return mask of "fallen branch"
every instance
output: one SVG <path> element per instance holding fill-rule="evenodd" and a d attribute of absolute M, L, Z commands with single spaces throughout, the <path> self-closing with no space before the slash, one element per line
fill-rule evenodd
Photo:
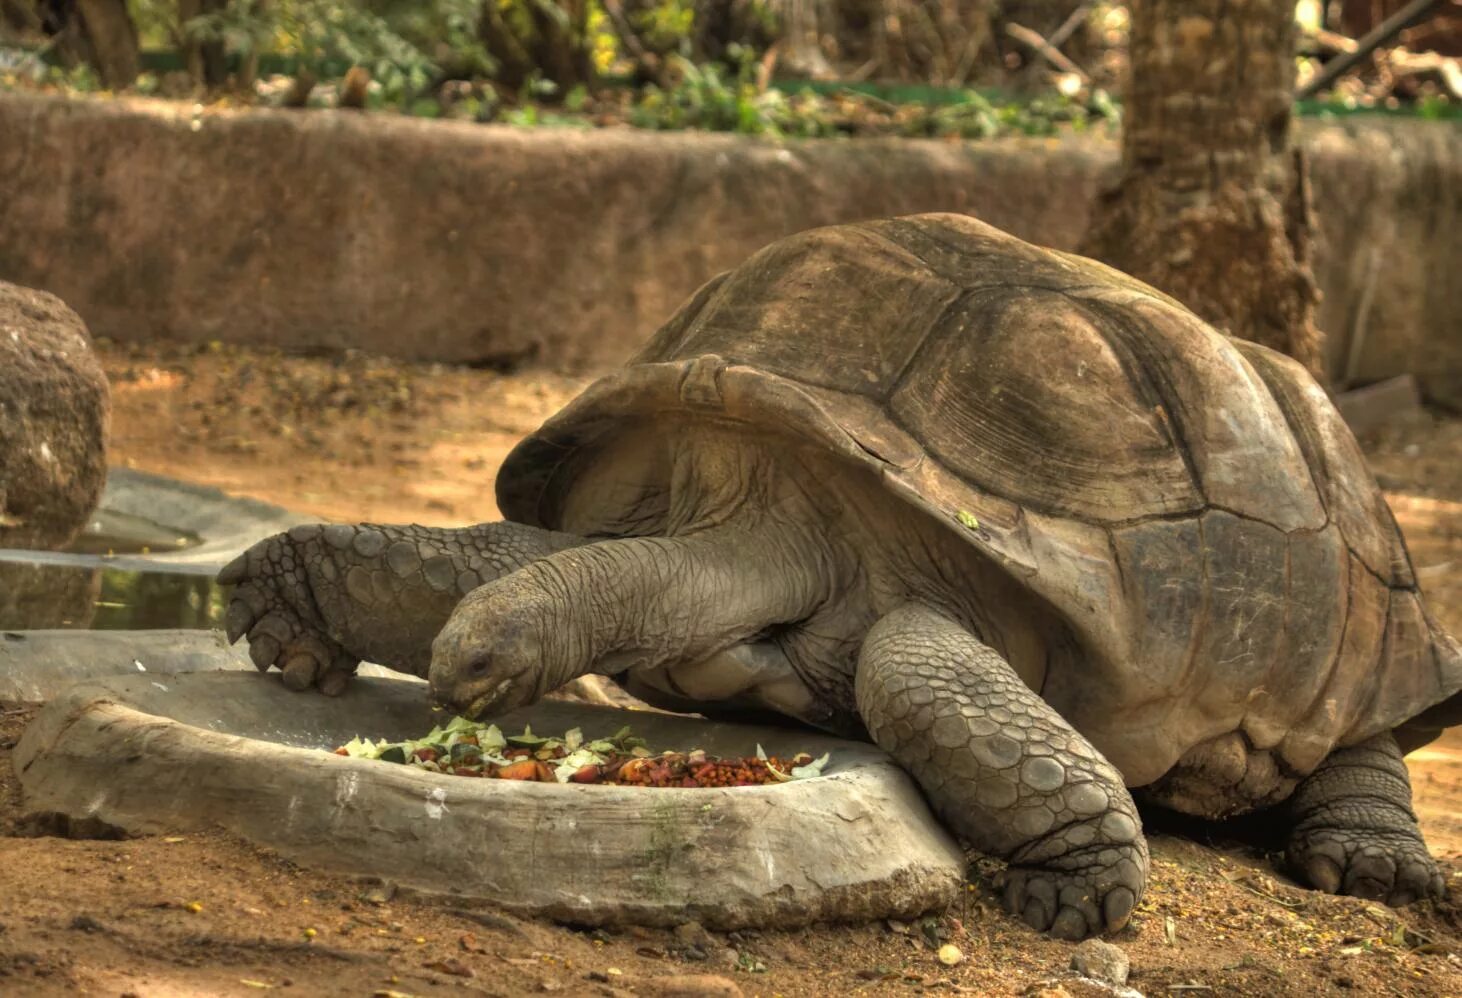
<path fill-rule="evenodd" d="M 1462 63 L 1456 57 L 1446 57 L 1434 51 L 1416 53 L 1404 48 L 1395 48 L 1385 55 L 1390 68 L 1396 75 L 1423 75 L 1435 72 L 1454 99 L 1462 100 Z"/>
<path fill-rule="evenodd" d="M 1432 12 L 1444 0 L 1411 0 L 1413 1 L 1361 38 L 1353 51 L 1342 54 L 1325 65 L 1323 69 L 1297 91 L 1296 98 L 1304 100 L 1329 86 L 1342 75 L 1391 39 Z"/>
<path fill-rule="evenodd" d="M 1305 54 L 1327 53 L 1332 55 L 1353 52 L 1359 47 L 1359 43 L 1354 39 L 1344 35 L 1321 28 L 1306 30 L 1304 37 L 1305 42 L 1309 43 L 1305 49 Z"/>
<path fill-rule="evenodd" d="M 1005 26 L 1006 34 L 1033 49 L 1054 67 L 1063 72 L 1075 75 L 1085 84 L 1090 84 L 1090 77 L 1075 63 L 1053 46 L 1037 32 L 1013 22 Z"/>
<path fill-rule="evenodd" d="M 1071 13 L 1063 23 L 1052 33 L 1047 42 L 1051 47 L 1058 50 L 1070 37 L 1085 18 L 1090 9 L 1093 0 L 1083 0 Z"/>

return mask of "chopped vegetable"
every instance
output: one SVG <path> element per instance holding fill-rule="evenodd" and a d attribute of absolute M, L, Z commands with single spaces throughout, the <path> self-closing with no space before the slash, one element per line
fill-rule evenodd
<path fill-rule="evenodd" d="M 505 736 L 496 726 L 457 717 L 419 739 L 390 743 L 383 739 L 373 742 L 357 737 L 336 749 L 334 754 L 406 765 L 450 775 L 535 782 L 690 788 L 771 784 L 820 776 L 830 759 L 826 754 L 815 760 L 805 752 L 786 760 L 768 756 L 759 744 L 754 757 L 722 759 L 710 756 L 703 750 L 655 753 L 626 726 L 608 738 L 587 740 L 579 727 L 569 730 L 562 738 L 540 737 L 527 726 L 521 734 Z"/>

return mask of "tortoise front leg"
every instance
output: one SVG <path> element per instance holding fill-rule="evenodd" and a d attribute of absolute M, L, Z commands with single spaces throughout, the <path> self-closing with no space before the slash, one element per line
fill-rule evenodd
<path fill-rule="evenodd" d="M 1316 888 L 1331 893 L 1346 894 L 1398 906 L 1444 894 L 1444 881 L 1424 842 L 1412 806 L 1412 795 L 1406 765 L 1393 735 L 1388 732 L 1354 746 L 1335 750 L 1299 786 L 1288 804 L 1293 824 L 1286 852 L 1288 863 Z"/>
<path fill-rule="evenodd" d="M 860 654 L 855 683 L 858 708 L 873 739 L 916 778 L 939 815 L 977 849 L 1009 861 L 1004 897 L 1007 908 L 1038 930 L 1071 940 L 1123 927 L 1143 893 L 1149 858 L 1136 807 L 1118 772 L 1078 733 L 1023 682 L 1005 660 L 956 623 L 930 608 L 912 604 L 886 615 L 870 630 Z"/>
<path fill-rule="evenodd" d="M 283 671 L 285 685 L 300 691 L 314 685 L 327 694 L 340 693 L 362 659 L 425 678 L 430 661 L 432 642 L 464 595 L 471 590 L 549 554 L 583 543 L 583 539 L 507 521 L 460 528 L 373 525 L 302 525 L 258 542 L 219 572 L 218 582 L 234 586 L 227 614 L 227 636 L 231 643 L 247 634 L 251 658 L 260 671 L 276 666 Z"/>

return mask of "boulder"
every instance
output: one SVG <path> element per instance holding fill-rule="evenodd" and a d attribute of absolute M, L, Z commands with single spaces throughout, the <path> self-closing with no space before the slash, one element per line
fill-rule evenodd
<path fill-rule="evenodd" d="M 0 562 L 0 633 L 0 683 L 0 698 L 27 699 L 18 693 L 32 684 L 26 683 L 17 686 L 18 672 L 13 672 L 8 657 L 12 647 L 20 642 L 8 636 L 21 628 L 38 630 L 86 628 L 91 625 L 95 612 L 95 602 L 100 594 L 100 570 L 66 565 L 55 565 L 5 560 Z M 49 663 L 39 663 L 38 676 L 52 675 Z"/>
<path fill-rule="evenodd" d="M 106 478 L 105 446 L 110 412 L 109 386 L 91 348 L 91 340 L 80 317 L 53 295 L 0 281 L 0 547 L 49 548 L 64 546 L 79 532 L 98 503 Z"/>

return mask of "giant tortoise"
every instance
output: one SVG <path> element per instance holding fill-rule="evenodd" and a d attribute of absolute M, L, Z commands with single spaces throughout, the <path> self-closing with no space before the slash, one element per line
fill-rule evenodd
<path fill-rule="evenodd" d="M 701 288 L 624 369 L 597 382 L 511 452 L 496 482 L 503 522 L 453 529 L 368 525 L 304 526 L 258 543 L 219 575 L 233 589 L 227 631 L 293 688 L 338 692 L 362 658 L 426 677 L 439 701 L 471 717 L 517 708 L 585 673 L 608 674 L 653 703 L 708 711 L 771 710 L 831 731 L 871 738 L 911 773 L 945 823 L 979 849 L 1008 861 L 1004 902 L 1033 926 L 1070 939 L 1123 926 L 1143 892 L 1149 859 L 1133 797 L 1210 819 L 1266 808 L 1288 829 L 1288 862 L 1315 887 L 1400 904 L 1440 893 L 1443 883 L 1419 833 L 1402 755 L 1462 717 L 1462 649 L 1430 619 L 1397 527 L 1348 430 L 1318 384 L 1291 359 L 1217 332 L 1164 294 L 1090 260 L 1035 247 L 961 215 L 927 215 L 811 230 L 777 242 Z"/>

